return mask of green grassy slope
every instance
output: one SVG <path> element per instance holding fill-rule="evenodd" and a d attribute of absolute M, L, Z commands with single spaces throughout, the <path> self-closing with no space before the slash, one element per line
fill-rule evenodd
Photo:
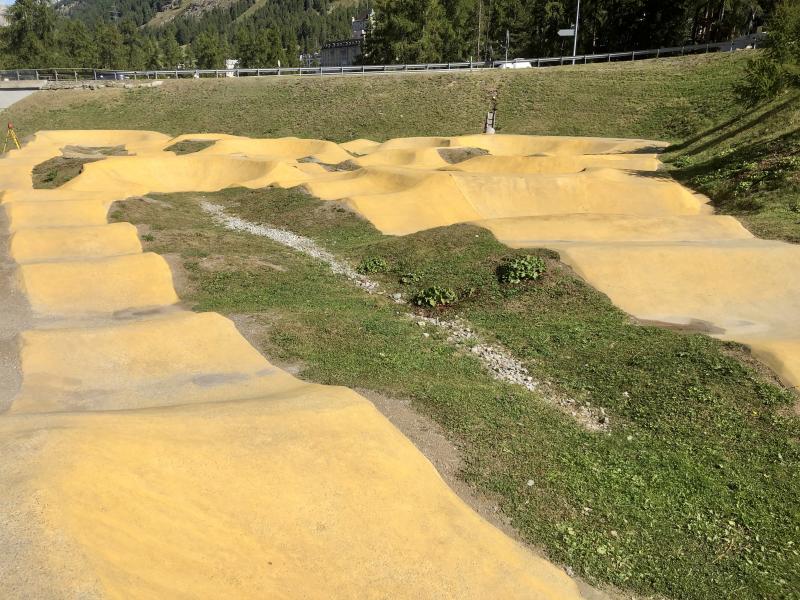
<path fill-rule="evenodd" d="M 747 114 L 739 114 L 674 146 L 665 157 L 673 166 L 673 175 L 689 186 L 710 196 L 718 212 L 735 215 L 753 232 L 762 237 L 783 239 L 800 244 L 800 93 L 792 92 Z"/>
<path fill-rule="evenodd" d="M 39 94 L 12 107 L 7 113 L 23 136 L 40 129 L 91 128 L 126 128 L 155 130 L 173 134 L 192 132 L 222 132 L 259 137 L 294 135 L 344 141 L 358 137 L 382 140 L 394 137 L 420 135 L 448 135 L 480 132 L 492 91 L 499 93 L 499 132 L 510 133 L 595 135 L 645 137 L 678 141 L 714 125 L 718 119 L 734 114 L 727 94 L 744 66 L 744 55 L 710 55 L 671 60 L 618 63 L 509 72 L 497 70 L 471 73 L 446 73 L 397 76 L 275 78 L 166 81 L 160 88 L 131 90 L 107 89 L 90 92 L 83 90 Z"/>

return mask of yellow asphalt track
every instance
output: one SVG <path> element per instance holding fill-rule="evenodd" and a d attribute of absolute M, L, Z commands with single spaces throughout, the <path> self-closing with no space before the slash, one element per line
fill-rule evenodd
<path fill-rule="evenodd" d="M 319 198 L 343 202 L 370 219 L 383 232 L 397 235 L 460 222 L 478 222 L 512 247 L 552 247 L 588 281 L 630 314 L 652 321 L 701 325 L 716 336 L 745 342 L 792 386 L 800 382 L 800 253 L 795 245 L 755 240 L 734 218 L 714 216 L 705 200 L 657 172 L 660 144 L 643 140 L 501 136 L 396 139 L 381 144 L 362 139 L 345 144 L 303 139 L 256 140 L 225 135 L 168 136 L 141 131 L 47 131 L 0 162 L 0 197 L 12 234 L 8 252 L 16 263 L 16 281 L 34 311 L 33 326 L 19 334 L 22 386 L 0 421 L 0 505 L 14 507 L 0 523 L 0 543 L 13 538 L 21 571 L 0 581 L 0 597 L 236 598 L 579 598 L 576 584 L 556 567 L 535 556 L 482 520 L 448 489 L 429 462 L 365 399 L 349 389 L 304 383 L 267 362 L 226 319 L 214 313 L 196 314 L 179 310 L 169 268 L 160 256 L 142 252 L 133 227 L 105 222 L 113 200 L 153 192 L 212 191 L 235 185 L 250 187 L 302 185 Z M 130 154 L 87 164 L 82 174 L 55 190 L 32 190 L 31 169 L 71 144 L 92 147 L 124 145 Z M 215 144 L 195 154 L 177 156 L 164 149 L 183 139 L 212 139 Z M 478 148 L 489 153 L 451 165 L 438 149 Z M 325 166 L 341 163 L 354 171 L 332 171 Z"/>

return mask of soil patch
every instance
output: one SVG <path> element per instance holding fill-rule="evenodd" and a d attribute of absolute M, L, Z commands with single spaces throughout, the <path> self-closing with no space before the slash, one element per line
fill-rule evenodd
<path fill-rule="evenodd" d="M 441 157 L 450 164 L 456 164 L 475 157 L 489 154 L 487 150 L 481 148 L 471 147 L 454 147 L 452 148 L 440 148 L 438 151 Z"/>

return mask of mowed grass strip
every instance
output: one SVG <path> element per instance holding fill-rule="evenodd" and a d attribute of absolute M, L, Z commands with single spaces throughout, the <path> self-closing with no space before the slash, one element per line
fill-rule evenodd
<path fill-rule="evenodd" d="M 669 59 L 522 70 L 488 70 L 470 73 L 440 73 L 380 76 L 239 78 L 166 81 L 158 88 L 45 91 L 24 99 L 5 112 L 22 137 L 46 129 L 144 129 L 176 135 L 184 133 L 219 132 L 256 137 L 302 136 L 342 142 L 361 137 L 382 141 L 393 137 L 471 134 L 480 132 L 494 92 L 498 93 L 498 131 L 502 133 L 639 137 L 680 141 L 737 114 L 731 95 L 732 85 L 739 79 L 749 54 L 727 53 Z"/>
<path fill-rule="evenodd" d="M 189 281 L 182 298 L 196 309 L 245 316 L 258 347 L 274 360 L 299 365 L 306 380 L 368 389 L 411 400 L 416 408 L 441 424 L 461 447 L 465 458 L 464 478 L 496 498 L 525 539 L 594 582 L 609 583 L 634 592 L 680 598 L 790 598 L 800 587 L 800 517 L 797 510 L 800 423 L 792 410 L 794 396 L 777 385 L 740 346 L 693 334 L 637 325 L 557 261 L 553 253 L 540 252 L 548 267 L 542 280 L 515 285 L 498 283 L 495 270 L 505 259 L 526 254 L 500 245 L 488 231 L 462 224 L 399 238 L 384 236 L 359 217 L 331 202 L 321 202 L 297 190 L 229 190 L 213 194 L 160 195 L 157 202 L 127 201 L 112 216 L 149 227 L 147 250 L 178 255 Z M 540 395 L 493 380 L 470 353 L 455 350 L 438 331 L 421 328 L 402 314 L 411 309 L 364 293 L 323 266 L 263 238 L 218 228 L 198 207 L 201 198 L 221 204 L 239 217 L 307 235 L 356 266 L 365 261 L 383 266 L 372 274 L 389 291 L 410 295 L 429 285 L 451 288 L 462 298 L 453 307 L 427 314 L 467 317 L 487 340 L 501 342 L 526 364 L 546 393 L 563 394 L 608 411 L 612 425 L 609 433 L 590 433 Z"/>

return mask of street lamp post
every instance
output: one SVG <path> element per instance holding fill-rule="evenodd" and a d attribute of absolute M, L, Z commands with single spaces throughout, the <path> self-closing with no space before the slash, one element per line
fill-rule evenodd
<path fill-rule="evenodd" d="M 577 53 L 577 44 L 579 27 L 580 9 L 580 0 L 577 0 L 577 6 L 575 24 L 574 28 L 573 47 L 573 58 L 572 63 L 574 66 L 575 62 Z"/>

